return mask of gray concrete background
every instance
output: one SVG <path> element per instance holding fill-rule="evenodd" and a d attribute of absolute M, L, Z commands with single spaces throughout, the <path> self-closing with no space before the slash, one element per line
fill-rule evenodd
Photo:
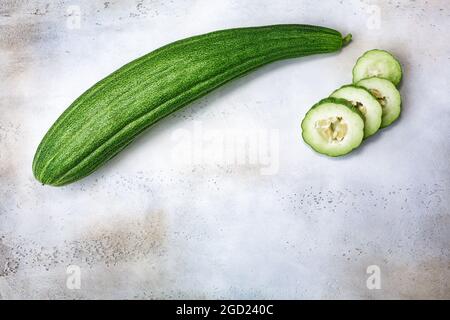
<path fill-rule="evenodd" d="M 450 298 L 450 168 L 449 123 L 450 1 L 208 1 L 2 1 L 0 8 L 0 298 L 70 299 L 75 298 L 358 298 Z M 58 115 L 89 86 L 127 62 L 173 40 L 217 29 L 279 23 L 304 23 L 325 25 L 353 35 L 355 39 L 342 53 L 278 62 L 233 82 L 159 123 L 109 164 L 82 181 L 59 189 L 38 184 L 31 174 L 31 161 L 38 143 Z M 301 141 L 299 124 L 308 107 L 351 79 L 351 69 L 358 55 L 371 48 L 389 49 L 400 58 L 405 70 L 401 92 L 405 103 L 401 120 L 377 135 L 350 156 L 335 160 L 315 154 Z M 246 138 L 261 132 L 258 148 L 271 157 L 237 162 L 219 155 L 228 147 L 203 137 L 219 133 L 235 142 L 243 131 Z M 381 290 L 367 289 L 367 267 L 373 265 L 380 267 Z M 81 270 L 81 289 L 67 287 L 67 267 L 76 264 Z M 249 150 L 232 145 L 231 151 Z"/>

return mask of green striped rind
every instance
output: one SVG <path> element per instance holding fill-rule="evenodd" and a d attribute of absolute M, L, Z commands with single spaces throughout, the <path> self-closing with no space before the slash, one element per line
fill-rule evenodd
<path fill-rule="evenodd" d="M 275 25 L 271 26 L 222 30 L 181 40 L 167 45 L 127 64 L 102 80 L 89 89 L 73 102 L 51 127 L 41 142 L 36 152 L 33 163 L 33 172 L 37 180 L 45 184 L 60 186 L 76 181 L 88 175 L 114 156 L 136 138 L 139 134 L 162 118 L 231 80 L 261 66 L 277 60 L 337 51 L 350 40 L 348 36 L 343 39 L 340 33 L 334 30 L 322 27 L 303 25 Z"/>

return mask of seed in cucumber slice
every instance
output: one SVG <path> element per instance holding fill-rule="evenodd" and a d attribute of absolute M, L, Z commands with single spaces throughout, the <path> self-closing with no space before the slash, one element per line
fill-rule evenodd
<path fill-rule="evenodd" d="M 372 135 L 377 132 L 380 127 L 381 123 L 382 115 L 382 108 L 380 104 L 377 100 L 366 88 L 360 87 L 353 85 L 345 85 L 331 94 L 330 97 L 345 99 L 349 101 L 354 106 L 363 114 L 364 118 L 364 139 Z"/>
<path fill-rule="evenodd" d="M 361 80 L 367 78 L 374 77 L 378 77 L 386 79 L 390 81 L 397 86 L 401 80 L 402 76 L 402 70 L 401 66 L 399 62 L 393 55 L 386 51 L 382 50 L 375 49 L 366 52 L 358 59 L 353 69 L 353 83 L 356 83 Z"/>
<path fill-rule="evenodd" d="M 357 85 L 365 88 L 369 90 L 377 99 L 382 107 L 382 118 L 381 127 L 383 128 L 388 126 L 394 122 L 400 115 L 401 111 L 401 96 L 399 92 L 395 86 L 388 80 L 376 77 L 369 78 L 358 81 Z"/>
<path fill-rule="evenodd" d="M 302 137 L 306 143 L 319 153 L 334 157 L 344 155 L 350 152 L 361 144 L 364 134 L 364 122 L 362 114 L 347 100 L 335 98 L 325 98 L 313 106 L 306 114 L 301 124 L 302 130 Z"/>

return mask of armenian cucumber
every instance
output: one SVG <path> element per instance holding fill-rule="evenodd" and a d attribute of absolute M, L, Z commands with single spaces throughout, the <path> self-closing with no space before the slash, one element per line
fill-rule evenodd
<path fill-rule="evenodd" d="M 41 183 L 57 186 L 68 184 L 87 176 L 113 157 L 128 145 L 141 133 L 159 120 L 234 78 L 245 74 L 259 67 L 278 60 L 336 51 L 351 40 L 351 34 L 343 38 L 338 31 L 322 27 L 305 25 L 274 25 L 270 26 L 230 29 L 218 31 L 185 39 L 166 45 L 125 65 L 87 90 L 68 107 L 47 132 L 37 149 L 32 166 L 34 175 Z"/>

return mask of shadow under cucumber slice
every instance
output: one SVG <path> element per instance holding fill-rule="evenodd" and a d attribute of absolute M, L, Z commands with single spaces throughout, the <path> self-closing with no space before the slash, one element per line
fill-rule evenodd
<path fill-rule="evenodd" d="M 376 133 L 380 127 L 381 123 L 382 115 L 382 108 L 380 104 L 377 100 L 366 88 L 360 87 L 353 85 L 345 85 L 332 93 L 329 97 L 339 98 L 347 100 L 363 114 L 364 118 L 364 139 Z"/>
<path fill-rule="evenodd" d="M 364 136 L 364 122 L 363 117 L 359 110 L 346 100 L 330 97 L 322 100 L 313 106 L 306 114 L 301 124 L 302 130 L 302 136 L 305 142 L 317 152 L 323 154 L 334 157 L 344 155 L 350 152 L 361 144 Z"/>

